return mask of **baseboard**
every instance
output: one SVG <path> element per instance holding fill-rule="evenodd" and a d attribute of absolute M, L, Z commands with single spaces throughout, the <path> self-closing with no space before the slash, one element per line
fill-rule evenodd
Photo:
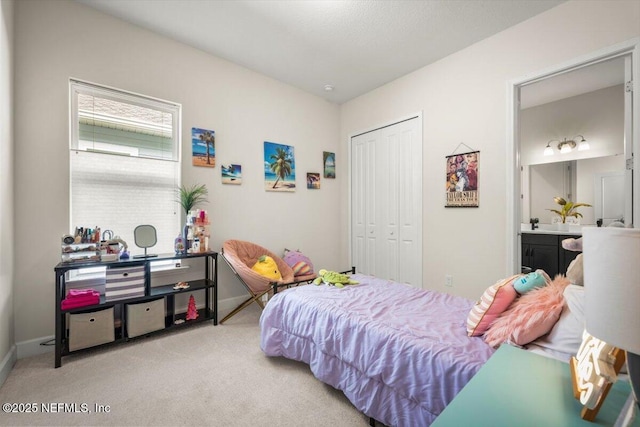
<path fill-rule="evenodd" d="M 0 388 L 4 384 L 17 360 L 17 352 L 16 347 L 17 346 L 13 345 L 5 356 L 0 365 Z"/>
<path fill-rule="evenodd" d="M 55 348 L 54 343 L 55 336 L 50 336 L 48 337 L 43 337 L 17 343 L 17 358 L 21 359 L 46 353 L 54 351 Z M 46 343 L 44 342 L 51 343 L 51 345 L 41 345 L 41 343 Z"/>
<path fill-rule="evenodd" d="M 230 298 L 218 301 L 218 321 L 223 318 L 230 312 L 242 303 L 249 298 L 249 294 Z"/>

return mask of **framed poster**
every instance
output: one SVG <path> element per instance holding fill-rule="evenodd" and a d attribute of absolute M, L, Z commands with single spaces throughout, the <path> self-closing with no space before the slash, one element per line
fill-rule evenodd
<path fill-rule="evenodd" d="M 471 152 L 446 156 L 446 196 L 445 207 L 479 207 L 478 185 L 479 151 Z"/>
<path fill-rule="evenodd" d="M 294 148 L 295 147 L 266 141 L 264 143 L 264 159 L 265 181 L 265 191 L 294 192 L 296 187 L 295 180 L 295 171 Z"/>
<path fill-rule="evenodd" d="M 242 169 L 241 165 L 233 164 L 229 164 L 227 165 L 221 164 L 222 182 L 224 184 L 229 184 L 240 185 L 242 182 Z"/>
<path fill-rule="evenodd" d="M 323 162 L 324 178 L 336 179 L 335 160 L 335 153 L 323 151 Z"/>
<path fill-rule="evenodd" d="M 215 167 L 215 131 L 198 128 L 193 127 L 192 130 L 192 162 L 193 166 L 210 167 Z"/>
<path fill-rule="evenodd" d="M 320 189 L 320 173 L 316 173 L 308 172 L 307 175 L 307 188 L 310 189 Z"/>

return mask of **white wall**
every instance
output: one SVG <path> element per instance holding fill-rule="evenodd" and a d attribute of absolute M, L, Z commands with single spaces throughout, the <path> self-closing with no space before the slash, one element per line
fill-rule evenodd
<path fill-rule="evenodd" d="M 286 248 L 298 248 L 307 254 L 318 268 L 343 268 L 349 261 L 337 248 L 340 240 L 340 207 L 337 203 L 341 183 L 347 180 L 345 157 L 339 144 L 339 106 L 259 74 L 69 1 L 29 0 L 16 3 L 16 18 L 16 93 L 16 215 L 15 268 L 15 309 L 16 339 L 18 343 L 54 334 L 54 267 L 60 260 L 60 237 L 69 230 L 68 78 L 73 77 L 181 103 L 183 107 L 182 125 L 183 184 L 204 183 L 208 186 L 213 248 L 220 248 L 223 241 L 232 238 L 254 241 L 277 253 Z M 296 193 L 274 193 L 264 191 L 263 144 L 266 140 L 295 146 L 297 186 Z M 216 162 L 242 164 L 243 185 L 222 185 L 220 168 L 196 168 L 190 165 L 190 134 L 192 126 L 216 130 Z M 322 172 L 322 151 L 336 151 L 338 176 L 335 180 L 322 179 L 320 190 L 306 190 L 306 172 Z M 221 261 L 219 297 L 223 300 L 247 294 Z"/>
<path fill-rule="evenodd" d="M 507 170 L 507 82 L 539 71 L 640 35 L 640 4 L 636 1 L 569 1 L 505 31 L 344 104 L 341 111 L 341 139 L 346 148 L 350 133 L 372 127 L 419 110 L 423 110 L 424 124 L 423 159 L 424 171 L 423 230 L 424 286 L 477 299 L 485 288 L 510 273 L 507 252 L 507 181 L 513 172 Z M 460 142 L 480 151 L 479 172 L 480 208 L 444 209 L 444 177 L 445 156 L 451 154 Z M 453 288 L 444 288 L 445 274 L 453 275 Z M 348 186 L 344 186 L 342 197 L 343 204 L 348 205 Z M 348 218 L 343 218 L 344 239 L 348 239 Z"/>
<path fill-rule="evenodd" d="M 527 165 L 600 157 L 624 154 L 624 85 L 617 85 L 584 94 L 522 110 L 520 115 L 521 155 L 521 165 Z M 543 152 L 548 141 L 553 139 L 557 140 L 570 139 L 577 135 L 583 135 L 590 145 L 590 149 L 586 151 L 574 150 L 570 153 L 560 154 L 557 148 L 558 141 L 553 145 L 554 156 L 544 156 Z"/>
<path fill-rule="evenodd" d="M 1 0 L 0 5 L 0 207 L 0 269 L 0 386 L 15 362 L 16 354 L 15 349 L 14 316 L 13 304 L 14 300 L 14 291 L 13 244 L 14 236 L 13 187 L 14 183 L 13 172 L 14 139 L 13 132 L 13 63 L 14 0 Z"/>

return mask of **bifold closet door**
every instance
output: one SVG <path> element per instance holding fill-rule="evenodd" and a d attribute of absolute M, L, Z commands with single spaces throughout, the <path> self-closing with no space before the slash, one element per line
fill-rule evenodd
<path fill-rule="evenodd" d="M 422 268 L 421 257 L 422 252 L 421 237 L 422 200 L 421 193 L 422 169 L 421 130 L 420 118 L 416 117 L 399 123 L 362 134 L 352 138 L 352 255 L 358 272 L 421 287 Z"/>

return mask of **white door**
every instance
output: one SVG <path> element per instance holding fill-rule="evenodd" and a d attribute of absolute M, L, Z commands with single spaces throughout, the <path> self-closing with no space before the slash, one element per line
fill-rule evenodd
<path fill-rule="evenodd" d="M 596 220 L 602 220 L 605 227 L 613 222 L 620 221 L 625 222 L 625 210 L 630 203 L 626 203 L 625 196 L 626 198 L 628 189 L 626 186 L 627 177 L 626 176 L 629 171 L 621 172 L 602 173 L 594 174 L 594 216 Z M 628 215 L 626 221 L 630 221 Z"/>
<path fill-rule="evenodd" d="M 418 116 L 392 125 L 383 127 L 352 137 L 351 143 L 352 163 L 352 255 L 357 272 L 421 287 L 422 271 L 422 254 L 421 231 L 422 209 L 422 118 Z"/>

